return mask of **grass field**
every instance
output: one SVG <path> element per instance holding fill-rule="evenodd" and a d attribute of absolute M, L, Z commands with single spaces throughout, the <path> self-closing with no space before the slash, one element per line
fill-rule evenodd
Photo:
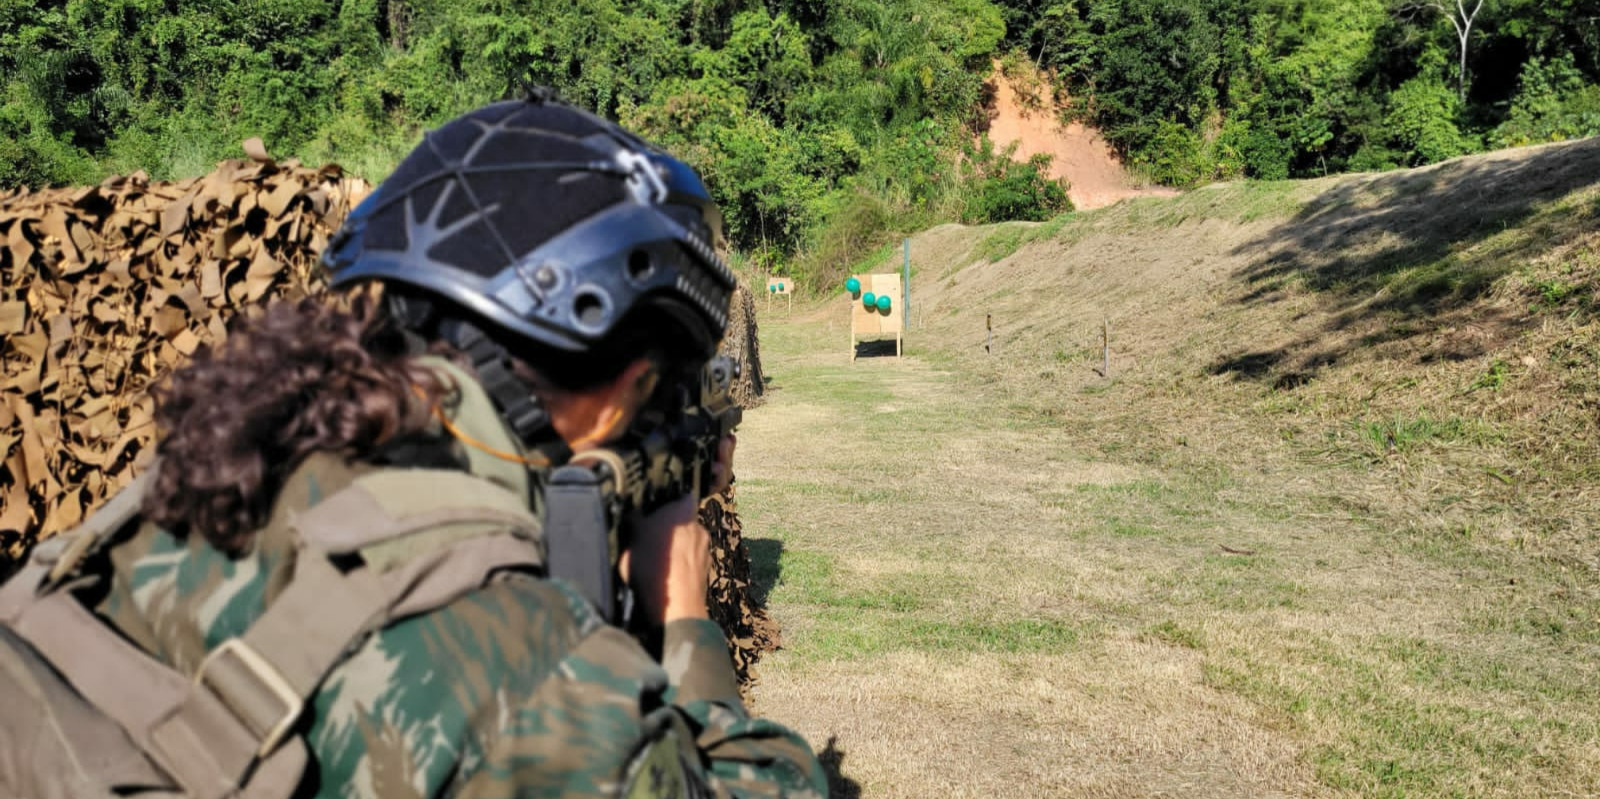
<path fill-rule="evenodd" d="M 774 392 L 746 418 L 738 459 L 739 497 L 757 579 L 783 632 L 783 648 L 762 660 L 754 707 L 806 734 L 837 774 L 836 796 L 1250 796 L 1600 796 L 1600 591 L 1581 565 L 1416 522 L 1416 509 L 1362 453 L 1405 444 L 1421 454 L 1477 434 L 1471 421 L 1409 418 L 1359 425 L 1329 445 L 1278 432 L 1271 407 L 1216 414 L 1203 390 L 1186 411 L 1183 390 L 1152 391 L 1156 381 L 1050 380 L 1006 380 L 1004 368 L 978 368 L 949 341 L 912 337 L 908 357 L 848 359 L 842 334 L 820 310 L 761 319 L 763 358 Z M 1342 447 L 1350 457 L 1326 457 L 1318 448 Z"/>

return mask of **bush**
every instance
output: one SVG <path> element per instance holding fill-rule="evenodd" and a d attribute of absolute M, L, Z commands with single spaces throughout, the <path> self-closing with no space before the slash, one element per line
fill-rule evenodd
<path fill-rule="evenodd" d="M 54 132 L 51 119 L 43 106 L 32 102 L 28 88 L 20 80 L 1 87 L 4 91 L 0 105 L 0 187 L 20 185 L 41 186 L 99 182 L 99 167 L 89 155 L 72 143 L 70 134 Z"/>
<path fill-rule="evenodd" d="M 1164 120 L 1158 124 L 1149 144 L 1135 152 L 1132 162 L 1135 168 L 1144 173 L 1154 182 L 1168 186 L 1189 187 L 1211 178 L 1216 166 L 1205 143 L 1197 132 L 1179 123 L 1169 120 Z"/>
<path fill-rule="evenodd" d="M 971 149 L 964 171 L 967 184 L 967 201 L 962 217 L 966 223 L 983 224 L 1011 221 L 1041 221 L 1073 208 L 1062 182 L 1048 178 L 1050 156 L 1040 154 L 1020 163 L 1013 160 L 1015 143 L 1001 152 L 995 152 L 993 143 L 985 137 L 977 147 Z"/>
<path fill-rule="evenodd" d="M 808 248 L 794 270 L 813 289 L 841 283 L 851 266 L 863 254 L 881 246 L 897 237 L 894 209 L 882 199 L 868 192 L 856 189 L 843 189 L 830 194 L 822 203 L 821 222 L 813 229 Z"/>
<path fill-rule="evenodd" d="M 1427 75 L 1414 78 L 1401 85 L 1391 96 L 1389 109 L 1385 119 L 1392 140 L 1405 155 L 1406 165 L 1413 166 L 1434 163 L 1471 152 L 1476 149 L 1471 138 L 1462 133 L 1456 122 L 1461 105 L 1457 91 L 1437 76 Z"/>
<path fill-rule="evenodd" d="M 1587 84 L 1571 53 L 1564 53 L 1549 62 L 1536 56 L 1529 59 L 1520 73 L 1518 90 L 1506 120 L 1491 133 L 1490 142 L 1499 148 L 1586 137 L 1600 134 L 1600 87 Z"/>
<path fill-rule="evenodd" d="M 1294 154 L 1292 145 L 1275 131 L 1243 119 L 1234 119 L 1225 123 L 1215 146 L 1215 167 L 1218 178 L 1229 179 L 1241 173 L 1246 176 L 1264 180 L 1282 180 L 1290 177 L 1292 159 Z"/>

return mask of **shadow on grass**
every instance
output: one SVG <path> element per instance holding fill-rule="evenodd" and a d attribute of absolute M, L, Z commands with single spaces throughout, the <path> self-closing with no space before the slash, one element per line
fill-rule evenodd
<path fill-rule="evenodd" d="M 780 578 L 782 573 L 781 560 L 783 549 L 783 542 L 773 539 L 749 538 L 744 541 L 750 556 L 750 593 L 753 605 L 765 608 L 769 594 Z"/>
<path fill-rule="evenodd" d="M 829 786 L 829 796 L 833 799 L 859 799 L 861 792 L 861 785 L 844 774 L 842 770 L 842 764 L 845 758 L 845 753 L 837 747 L 837 736 L 830 736 L 827 745 L 817 756 L 828 778 Z"/>
<path fill-rule="evenodd" d="M 1211 365 L 1211 373 L 1299 385 L 1318 370 L 1361 348 L 1424 337 L 1451 326 L 1504 275 L 1588 233 L 1600 211 L 1600 201 L 1559 202 L 1577 191 L 1600 184 L 1600 137 L 1516 153 L 1463 159 L 1431 167 L 1344 180 L 1308 202 L 1299 212 L 1263 236 L 1238 247 L 1233 254 L 1249 257 L 1256 265 L 1246 273 L 1247 289 L 1235 301 L 1243 305 L 1265 305 L 1283 298 L 1283 289 L 1294 282 L 1321 295 L 1333 317 L 1319 330 L 1280 350 L 1232 352 Z M 1472 342 L 1447 342 L 1424 359 L 1460 360 L 1482 355 L 1493 336 Z M 1513 229 L 1517 234 L 1491 242 L 1491 238 Z M 1492 322 L 1508 324 L 1516 321 L 1503 314 Z M 1474 324 L 1486 321 L 1474 306 Z"/>
<path fill-rule="evenodd" d="M 855 352 L 857 358 L 870 358 L 887 357 L 892 358 L 896 357 L 896 341 L 892 339 L 883 339 L 881 340 L 863 341 L 857 342 Z"/>

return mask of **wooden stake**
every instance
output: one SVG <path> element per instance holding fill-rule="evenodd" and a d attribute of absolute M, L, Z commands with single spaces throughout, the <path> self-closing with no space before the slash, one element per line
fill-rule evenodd
<path fill-rule="evenodd" d="M 986 313 L 986 354 L 992 354 L 993 327 L 992 324 L 992 313 Z"/>

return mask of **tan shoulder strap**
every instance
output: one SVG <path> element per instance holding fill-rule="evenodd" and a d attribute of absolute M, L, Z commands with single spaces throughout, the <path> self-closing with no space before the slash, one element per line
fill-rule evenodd
<path fill-rule="evenodd" d="M 0 587 L 0 623 L 10 621 L 40 593 L 49 590 L 74 575 L 87 557 L 105 544 L 119 530 L 137 518 L 146 487 L 159 467 L 159 461 L 154 461 L 137 477 L 102 505 L 78 526 L 35 545 L 22 569 Z"/>
<path fill-rule="evenodd" d="M 135 518 L 150 474 L 154 474 L 155 464 L 107 502 L 82 525 L 36 546 L 22 570 L 0 587 L 0 625 L 6 625 L 48 660 L 88 701 L 129 730 L 149 724 L 183 690 L 184 678 L 122 639 L 72 596 L 73 583 L 66 580 L 93 549 Z M 141 684 L 146 690 L 126 691 L 129 683 Z"/>

